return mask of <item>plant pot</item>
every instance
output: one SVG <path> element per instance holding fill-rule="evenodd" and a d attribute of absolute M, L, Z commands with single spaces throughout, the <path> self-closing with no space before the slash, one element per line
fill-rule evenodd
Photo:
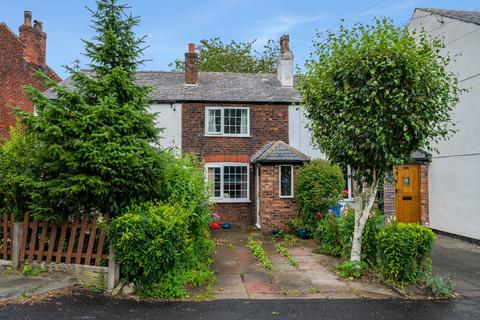
<path fill-rule="evenodd" d="M 212 230 L 213 229 L 220 229 L 221 225 L 222 224 L 218 221 L 213 221 L 215 222 L 212 222 L 210 226 Z"/>
<path fill-rule="evenodd" d="M 299 238 L 304 239 L 309 239 L 310 237 L 310 232 L 309 234 L 308 230 L 302 229 L 298 229 L 300 230 L 297 230 L 296 234 Z"/>
<path fill-rule="evenodd" d="M 230 229 L 231 228 L 231 224 L 229 223 L 224 223 L 221 225 L 223 229 Z"/>

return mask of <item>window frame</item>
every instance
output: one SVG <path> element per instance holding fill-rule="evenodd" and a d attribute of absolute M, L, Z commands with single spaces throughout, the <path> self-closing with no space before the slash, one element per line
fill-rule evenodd
<path fill-rule="evenodd" d="M 294 166 L 292 165 L 279 165 L 279 198 L 294 198 Z M 289 195 L 282 195 L 282 186 L 281 181 L 282 167 L 290 167 L 291 169 L 290 173 L 291 181 L 291 194 Z"/>
<path fill-rule="evenodd" d="M 213 163 L 207 163 L 204 165 L 205 179 L 206 183 L 208 183 L 208 168 L 220 168 L 220 197 L 213 197 L 209 194 L 210 199 L 216 203 L 246 203 L 251 202 L 250 199 L 250 166 L 248 163 L 230 162 L 217 162 Z M 247 198 L 223 198 L 224 190 L 224 166 L 239 166 L 247 168 L 247 182 L 246 180 L 247 188 Z"/>
<path fill-rule="evenodd" d="M 237 137 L 250 137 L 250 107 L 240 107 L 218 106 L 206 106 L 205 109 L 205 136 Z M 247 111 L 247 133 L 243 133 L 235 134 L 230 133 L 226 134 L 224 129 L 225 123 L 225 109 L 233 109 L 237 110 L 238 109 Z M 209 132 L 209 110 L 220 110 L 221 114 L 220 116 L 221 120 L 221 128 L 220 132 Z"/>

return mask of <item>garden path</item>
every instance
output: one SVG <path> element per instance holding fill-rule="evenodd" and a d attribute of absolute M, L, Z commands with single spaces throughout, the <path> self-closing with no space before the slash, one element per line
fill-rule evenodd
<path fill-rule="evenodd" d="M 236 228 L 227 230 L 214 230 L 213 235 L 217 244 L 213 267 L 216 274 L 216 281 L 214 285 L 213 299 L 243 299 L 247 298 L 260 299 L 297 298 L 301 299 L 322 298 L 338 298 L 342 299 L 363 298 L 390 298 L 399 296 L 393 291 L 378 282 L 358 281 L 346 281 L 337 277 L 331 270 L 340 260 L 326 255 L 314 253 L 314 241 L 297 239 L 293 241 L 282 241 L 255 233 L 257 239 L 261 240 L 264 248 L 273 265 L 272 271 L 267 269 L 260 265 L 246 245 L 248 236 L 252 231 Z M 276 253 L 275 243 L 280 243 L 287 248 L 290 255 L 298 262 L 297 266 L 290 265 L 287 258 Z"/>

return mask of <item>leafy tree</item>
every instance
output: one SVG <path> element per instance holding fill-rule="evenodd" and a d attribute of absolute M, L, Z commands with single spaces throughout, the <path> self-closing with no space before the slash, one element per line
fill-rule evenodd
<path fill-rule="evenodd" d="M 133 28 L 139 24 L 139 19 L 125 13 L 128 7 L 118 4 L 116 0 L 97 0 L 97 10 L 91 10 L 93 26 L 96 34 L 91 41 L 85 41 L 86 56 L 91 60 L 88 66 L 91 72 L 83 72 L 73 68 L 67 68 L 70 74 L 71 88 L 66 88 L 44 77 L 46 84 L 57 95 L 54 101 L 32 87 L 27 88 L 30 99 L 36 107 L 36 115 L 19 111 L 28 133 L 41 147 L 36 155 L 41 167 L 41 175 L 36 176 L 30 206 L 36 215 L 45 219 L 56 219 L 62 214 L 97 211 L 115 214 L 131 202 L 137 200 L 147 200 L 158 197 L 160 190 L 160 169 L 158 152 L 154 147 L 159 132 L 154 123 L 155 115 L 148 112 L 150 88 L 135 84 L 135 74 L 138 65 L 142 63 L 143 38 L 136 38 Z"/>
<path fill-rule="evenodd" d="M 251 48 L 256 41 L 246 42 L 238 42 L 232 41 L 226 44 L 222 42 L 218 37 L 211 39 L 204 39 L 200 41 L 198 60 L 198 71 L 225 72 L 250 73 L 271 73 L 276 72 L 276 66 L 279 53 L 279 45 L 272 40 L 269 40 L 262 51 L 260 52 Z M 184 71 L 184 59 L 178 59 L 168 65 L 175 71 Z"/>
<path fill-rule="evenodd" d="M 315 41 L 315 53 L 306 64 L 306 72 L 299 85 L 307 115 L 311 122 L 314 141 L 332 162 L 350 166 L 354 169 L 355 201 L 355 222 L 351 255 L 351 261 L 359 261 L 361 256 L 362 232 L 375 199 L 378 185 L 391 165 L 409 161 L 411 152 L 423 148 L 431 151 L 433 143 L 446 138 L 453 132 L 451 113 L 461 94 L 455 75 L 447 70 L 450 57 L 441 55 L 442 44 L 440 40 L 430 38 L 423 34 L 410 34 L 404 27 L 395 27 L 391 21 L 376 19 L 373 25 L 357 24 L 349 29 L 341 25 L 338 32 L 327 33 L 325 42 Z"/>

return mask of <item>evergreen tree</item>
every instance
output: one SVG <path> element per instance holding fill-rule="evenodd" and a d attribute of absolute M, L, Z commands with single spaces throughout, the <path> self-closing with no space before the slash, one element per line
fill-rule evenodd
<path fill-rule="evenodd" d="M 155 148 L 159 132 L 154 123 L 155 115 L 148 112 L 150 88 L 135 84 L 135 75 L 138 65 L 142 63 L 143 38 L 137 38 L 133 30 L 139 23 L 139 18 L 126 14 L 127 6 L 118 4 L 116 0 L 97 0 L 97 10 L 91 10 L 93 26 L 96 34 L 91 41 L 85 41 L 86 56 L 90 59 L 89 71 L 80 71 L 75 68 L 68 68 L 72 85 L 67 88 L 57 84 L 44 76 L 46 84 L 57 96 L 53 101 L 31 86 L 27 90 L 36 110 L 37 116 L 19 111 L 23 122 L 27 127 L 27 134 L 31 135 L 41 147 L 37 148 L 36 158 L 40 165 L 42 174 L 36 177 L 32 186 L 30 207 L 36 216 L 45 219 L 55 219 L 73 213 L 98 211 L 102 213 L 118 214 L 123 208 L 134 201 L 148 200 L 158 197 L 160 190 L 159 185 L 160 167 L 158 152 Z"/>

